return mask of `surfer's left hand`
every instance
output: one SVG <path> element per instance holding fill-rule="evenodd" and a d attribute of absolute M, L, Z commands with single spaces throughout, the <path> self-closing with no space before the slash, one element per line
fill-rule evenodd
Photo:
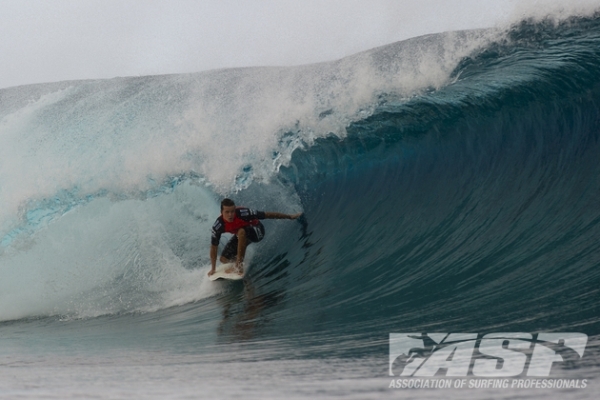
<path fill-rule="evenodd" d="M 296 214 L 288 216 L 290 217 L 290 219 L 294 220 L 298 218 L 304 214 L 302 213 L 298 213 Z"/>

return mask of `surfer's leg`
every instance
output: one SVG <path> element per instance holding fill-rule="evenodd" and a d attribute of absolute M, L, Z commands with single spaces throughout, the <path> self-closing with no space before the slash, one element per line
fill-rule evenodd
<path fill-rule="evenodd" d="M 260 224 L 250 227 L 246 227 L 247 239 L 248 237 L 249 242 L 254 243 L 260 242 L 263 238 L 265 233 L 264 225 L 262 223 L 258 223 Z"/>
<path fill-rule="evenodd" d="M 235 234 L 229 241 L 226 245 L 221 255 L 220 259 L 221 263 L 230 263 L 235 261 L 238 253 L 238 238 Z"/>
<path fill-rule="evenodd" d="M 253 226 L 249 226 L 239 229 L 237 235 L 238 239 L 237 258 L 237 265 L 238 271 L 242 274 L 244 270 L 243 262 L 245 258 L 246 249 L 249 244 L 258 242 L 262 240 L 265 232 L 264 227 L 261 222 L 257 225 Z"/>
<path fill-rule="evenodd" d="M 240 228 L 237 233 L 238 243 L 237 252 L 237 256 L 236 265 L 239 273 L 243 275 L 243 263 L 245 255 L 246 250 L 248 243 L 246 235 L 246 231 L 244 228 Z"/>

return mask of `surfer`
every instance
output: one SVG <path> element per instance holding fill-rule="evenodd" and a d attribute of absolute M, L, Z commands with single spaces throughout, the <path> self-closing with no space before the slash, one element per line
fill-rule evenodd
<path fill-rule="evenodd" d="M 258 220 L 265 219 L 296 219 L 302 215 L 301 213 L 291 215 L 277 212 L 266 212 L 253 210 L 245 207 L 237 207 L 232 199 L 224 198 L 221 203 L 221 214 L 212 226 L 211 246 L 210 250 L 211 266 L 211 270 L 207 273 L 210 276 L 215 273 L 218 247 L 222 233 L 232 233 L 233 236 L 226 245 L 221 255 L 220 259 L 221 263 L 236 263 L 236 270 L 241 276 L 243 273 L 243 261 L 245 256 L 245 252 L 248 244 L 261 241 L 265 234 L 264 225 Z"/>

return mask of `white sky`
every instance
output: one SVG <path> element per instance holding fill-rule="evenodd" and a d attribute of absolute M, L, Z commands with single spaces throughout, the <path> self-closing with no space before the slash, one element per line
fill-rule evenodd
<path fill-rule="evenodd" d="M 235 0 L 0 0 L 0 88 L 25 84 L 66 80 L 189 72 L 218 68 L 265 65 L 295 65 L 337 59 L 360 51 L 422 34 L 467 28 L 486 27 L 505 22 L 525 3 L 545 6 L 550 0 Z M 600 0 L 579 0 L 588 3 Z"/>

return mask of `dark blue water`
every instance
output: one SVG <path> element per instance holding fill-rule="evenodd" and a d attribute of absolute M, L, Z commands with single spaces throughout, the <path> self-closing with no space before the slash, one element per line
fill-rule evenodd
<path fill-rule="evenodd" d="M 457 80 L 447 87 L 404 102 L 383 101 L 371 117 L 349 125 L 347 139 L 326 138 L 307 151 L 294 153 L 293 167 L 281 173 L 296 185 L 308 220 L 294 257 L 269 260 L 264 272 L 278 269 L 295 279 L 284 287 L 287 292 L 306 287 L 318 300 L 327 299 L 318 307 L 297 296 L 299 311 L 283 318 L 281 329 L 293 319 L 306 318 L 304 329 L 329 332 L 360 332 L 373 338 L 392 330 L 426 330 L 477 331 L 502 328 L 508 331 L 577 330 L 592 334 L 599 332 L 598 317 L 600 206 L 600 62 L 598 20 L 586 20 L 560 26 L 523 24 L 512 31 L 508 39 L 464 60 L 453 73 Z"/>

